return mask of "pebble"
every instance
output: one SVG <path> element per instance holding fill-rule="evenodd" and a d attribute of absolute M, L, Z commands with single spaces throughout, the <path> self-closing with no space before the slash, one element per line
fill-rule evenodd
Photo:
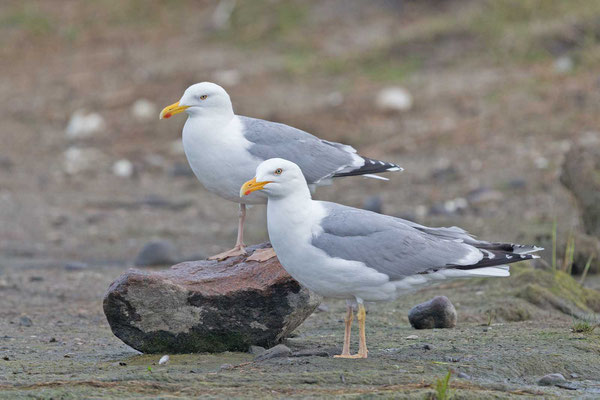
<path fill-rule="evenodd" d="M 554 62 L 554 71 L 560 74 L 564 74 L 568 73 L 572 71 L 574 67 L 574 62 L 572 58 L 568 56 L 562 56 L 557 58 Z"/>
<path fill-rule="evenodd" d="M 470 380 L 471 378 L 472 377 L 462 372 L 459 372 L 457 375 L 458 378 Z"/>
<path fill-rule="evenodd" d="M 263 361 L 268 359 L 285 357 L 289 357 L 292 353 L 290 349 L 286 346 L 282 344 L 279 344 L 267 350 L 263 353 L 255 357 L 255 361 Z"/>
<path fill-rule="evenodd" d="M 69 262 L 64 265 L 64 269 L 68 271 L 78 271 L 86 269 L 89 266 L 85 263 L 81 262 L 74 261 L 76 262 Z"/>
<path fill-rule="evenodd" d="M 429 344 L 424 344 L 422 348 L 425 350 L 432 350 L 433 348 L 433 346 Z"/>
<path fill-rule="evenodd" d="M 264 353 L 266 350 L 265 348 L 261 346 L 251 345 L 248 352 L 256 356 L 257 356 Z"/>
<path fill-rule="evenodd" d="M 27 316 L 21 316 L 19 320 L 19 324 L 20 326 L 29 327 L 33 325 L 32 319 Z"/>
<path fill-rule="evenodd" d="M 400 87 L 389 87 L 381 90 L 376 97 L 376 104 L 378 108 L 384 111 L 388 111 L 401 112 L 410 110 L 413 105 L 413 101 L 411 93 L 407 89 Z"/>
<path fill-rule="evenodd" d="M 139 99 L 132 104 L 131 108 L 131 112 L 134 117 L 135 118 L 140 121 L 146 121 L 158 118 L 158 109 L 154 103 L 146 99 Z"/>
<path fill-rule="evenodd" d="M 119 177 L 129 178 L 133 175 L 134 171 L 134 167 L 131 161 L 126 159 L 122 159 L 117 161 L 113 164 L 112 169 L 113 174 Z"/>
<path fill-rule="evenodd" d="M 174 245 L 170 241 L 164 240 L 157 240 L 146 243 L 138 254 L 134 262 L 135 266 L 151 266 L 171 264 L 176 263 L 176 250 Z"/>
<path fill-rule="evenodd" d="M 159 361 L 159 365 L 164 365 L 168 363 L 170 359 L 169 355 L 165 355 L 161 357 Z"/>
<path fill-rule="evenodd" d="M 233 368 L 233 365 L 231 364 L 225 363 L 227 364 L 222 364 L 219 369 L 222 370 L 228 370 Z"/>
<path fill-rule="evenodd" d="M 457 314 L 453 305 L 447 297 L 443 296 L 437 296 L 426 302 L 413 307 L 409 312 L 408 318 L 411 325 L 416 329 L 450 328 L 456 327 Z"/>
<path fill-rule="evenodd" d="M 546 375 L 539 380 L 537 381 L 538 385 L 543 386 L 553 386 L 560 383 L 566 382 L 565 378 L 562 374 L 558 373 L 552 373 L 554 374 L 550 374 Z"/>
<path fill-rule="evenodd" d="M 363 209 L 374 212 L 378 213 L 382 213 L 383 205 L 383 201 L 381 197 L 382 196 L 375 195 L 371 196 L 366 199 L 363 205 Z"/>
<path fill-rule="evenodd" d="M 329 306 L 326 305 L 328 304 L 322 303 L 317 307 L 316 311 L 319 312 L 329 312 Z"/>
<path fill-rule="evenodd" d="M 420 337 L 417 335 L 410 335 L 408 336 L 404 339 L 411 340 L 416 340 Z"/>
<path fill-rule="evenodd" d="M 68 139 L 81 139 L 90 137 L 104 129 L 106 125 L 103 117 L 99 114 L 94 112 L 90 113 L 80 110 L 74 112 L 69 121 L 66 128 L 65 133 Z"/>
<path fill-rule="evenodd" d="M 66 173 L 70 175 L 74 175 L 80 173 L 97 169 L 100 164 L 102 164 L 105 157 L 101 151 L 93 148 L 87 148 L 75 147 L 73 146 L 68 148 L 63 154 L 63 168 Z"/>

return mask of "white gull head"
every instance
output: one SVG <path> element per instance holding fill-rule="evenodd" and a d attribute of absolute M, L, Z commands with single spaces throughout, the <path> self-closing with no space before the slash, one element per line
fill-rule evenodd
<path fill-rule="evenodd" d="M 179 105 L 187 107 L 185 111 L 189 116 L 213 114 L 222 114 L 233 115 L 233 109 L 230 97 L 226 91 L 220 86 L 214 83 L 208 82 L 201 82 L 188 87 L 179 101 Z"/>
<path fill-rule="evenodd" d="M 160 119 L 169 118 L 174 115 L 183 112 L 187 113 L 191 117 L 201 116 L 202 117 L 224 117 L 231 118 L 234 114 L 232 104 L 228 93 L 219 85 L 209 82 L 201 82 L 188 87 L 179 101 L 163 109 L 160 114 Z"/>
<path fill-rule="evenodd" d="M 267 194 L 268 198 L 283 198 L 291 196 L 298 196 L 310 198 L 310 192 L 304 176 L 299 166 L 292 162 L 281 158 L 271 158 L 258 165 L 254 179 L 245 183 L 240 190 L 240 196 L 247 195 L 254 191 L 260 190 Z"/>

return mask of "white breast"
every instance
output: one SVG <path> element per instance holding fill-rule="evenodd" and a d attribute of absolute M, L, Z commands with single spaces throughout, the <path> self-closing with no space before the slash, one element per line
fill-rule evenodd
<path fill-rule="evenodd" d="M 238 197 L 240 188 L 247 180 L 252 179 L 258 165 L 262 160 L 256 158 L 246 151 L 251 145 L 243 135 L 243 128 L 239 117 L 235 116 L 228 121 L 205 118 L 188 118 L 183 129 L 183 147 L 189 163 L 198 180 L 204 185 L 206 189 L 230 201 L 249 204 L 266 204 L 266 197 L 263 193 L 257 192 L 243 198 Z"/>

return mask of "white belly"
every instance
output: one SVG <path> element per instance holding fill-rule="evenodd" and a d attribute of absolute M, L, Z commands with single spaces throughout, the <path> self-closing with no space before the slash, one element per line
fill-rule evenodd
<path fill-rule="evenodd" d="M 182 140 L 185 153 L 191 168 L 199 180 L 207 190 L 233 202 L 249 204 L 266 204 L 266 196 L 260 192 L 255 192 L 241 199 L 239 195 L 239 191 L 243 183 L 253 178 L 257 167 L 262 160 L 254 157 L 244 150 L 250 145 L 243 137 L 239 121 L 234 117 L 230 124 L 220 129 L 216 129 L 188 118 L 184 127 Z"/>

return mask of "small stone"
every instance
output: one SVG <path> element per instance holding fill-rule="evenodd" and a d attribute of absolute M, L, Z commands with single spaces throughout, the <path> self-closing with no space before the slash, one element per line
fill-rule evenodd
<path fill-rule="evenodd" d="M 81 262 L 74 261 L 76 262 L 69 262 L 64 265 L 65 270 L 70 271 L 80 271 L 88 268 L 88 264 Z"/>
<path fill-rule="evenodd" d="M 11 170 L 14 164 L 12 160 L 8 157 L 3 155 L 0 155 L 0 169 L 5 169 L 3 170 L 9 171 Z"/>
<path fill-rule="evenodd" d="M 33 323 L 31 319 L 27 316 L 21 316 L 19 320 L 19 324 L 20 326 L 29 327 L 33 325 Z"/>
<path fill-rule="evenodd" d="M 327 306 L 327 304 L 322 303 L 317 307 L 316 311 L 319 312 L 329 312 L 329 306 Z"/>
<path fill-rule="evenodd" d="M 248 352 L 256 356 L 257 356 L 265 352 L 266 350 L 265 348 L 261 346 L 251 345 Z"/>
<path fill-rule="evenodd" d="M 255 361 L 262 361 L 274 358 L 289 357 L 292 353 L 290 349 L 286 346 L 282 344 L 279 344 L 267 350 L 263 353 L 255 357 Z"/>
<path fill-rule="evenodd" d="M 557 58 L 554 62 L 554 71 L 560 74 L 564 74 L 568 73 L 572 71 L 574 67 L 574 62 L 572 58 L 568 56 L 562 56 Z"/>
<path fill-rule="evenodd" d="M 507 182 L 507 186 L 512 189 L 523 189 L 527 187 L 527 182 L 525 179 L 519 178 L 514 178 L 516 179 L 512 179 Z"/>
<path fill-rule="evenodd" d="M 422 348 L 425 350 L 432 350 L 433 348 L 433 346 L 429 344 L 424 344 Z"/>
<path fill-rule="evenodd" d="M 580 375 L 576 373 L 571 373 L 570 376 L 571 378 L 575 379 L 580 377 Z"/>
<path fill-rule="evenodd" d="M 132 104 L 131 108 L 131 112 L 134 117 L 135 118 L 140 121 L 146 121 L 158 118 L 158 111 L 156 105 L 152 102 L 146 99 L 139 99 Z"/>
<path fill-rule="evenodd" d="M 378 213 L 382 213 L 383 205 L 383 201 L 381 197 L 377 195 L 375 195 L 367 198 L 364 203 L 363 208 L 363 209 Z"/>
<path fill-rule="evenodd" d="M 175 262 L 176 258 L 176 250 L 174 246 L 171 242 L 164 240 L 155 240 L 157 241 L 152 241 L 146 244 L 138 254 L 134 262 L 134 266 L 146 266 L 167 265 Z"/>
<path fill-rule="evenodd" d="M 6 361 L 10 361 L 10 358 L 7 356 L 3 356 L 3 358 L 2 359 Z"/>
<path fill-rule="evenodd" d="M 170 359 L 169 355 L 165 355 L 161 357 L 159 361 L 159 365 L 164 365 L 168 363 Z"/>
<path fill-rule="evenodd" d="M 416 329 L 450 328 L 456 326 L 457 314 L 455 308 L 447 297 L 443 296 L 437 296 L 432 299 L 416 306 L 411 309 L 408 316 L 410 324 Z"/>
<path fill-rule="evenodd" d="M 233 368 L 233 366 L 234 365 L 230 364 L 225 363 L 227 364 L 222 364 L 219 369 L 220 370 L 229 370 Z"/>
<path fill-rule="evenodd" d="M 77 110 L 71 117 L 66 128 L 65 132 L 68 139 L 78 139 L 87 138 L 92 136 L 105 128 L 106 124 L 103 118 L 100 114 L 92 112 L 93 113 L 87 113 L 81 110 Z"/>
<path fill-rule="evenodd" d="M 406 337 L 405 338 L 405 339 L 410 340 L 416 340 L 420 337 L 416 335 L 410 335 Z"/>
<path fill-rule="evenodd" d="M 537 383 L 538 385 L 543 386 L 553 386 L 557 384 L 562 383 L 566 381 L 565 377 L 562 374 L 558 373 L 552 373 L 554 374 L 550 374 L 546 375 L 540 379 Z"/>
<path fill-rule="evenodd" d="M 461 379 L 471 380 L 471 376 L 466 374 L 462 372 L 458 372 L 457 377 Z"/>
<path fill-rule="evenodd" d="M 44 277 L 40 276 L 31 276 L 29 279 L 30 282 L 39 282 L 44 281 Z"/>
<path fill-rule="evenodd" d="M 56 338 L 52 337 L 51 339 L 50 337 L 49 343 L 53 343 L 57 342 Z"/>
<path fill-rule="evenodd" d="M 67 358 L 72 358 L 73 354 L 71 353 L 67 353 L 62 357 Z"/>
<path fill-rule="evenodd" d="M 328 106 L 332 107 L 336 107 L 341 105 L 344 101 L 344 97 L 342 93 L 336 91 L 328 94 L 325 98 L 325 102 Z"/>
<path fill-rule="evenodd" d="M 130 160 L 122 159 L 115 162 L 112 167 L 112 171 L 115 176 L 121 177 L 128 178 L 132 176 L 134 172 L 134 167 Z"/>
<path fill-rule="evenodd" d="M 549 160 L 546 158 L 541 156 L 534 158 L 534 163 L 537 169 L 547 169 L 549 165 Z"/>
<path fill-rule="evenodd" d="M 65 172 L 70 175 L 73 175 L 85 172 L 96 171 L 100 165 L 103 165 L 106 158 L 102 152 L 93 148 L 69 147 L 63 154 L 63 168 Z"/>
<path fill-rule="evenodd" d="M 401 87 L 389 87 L 381 90 L 376 97 L 376 104 L 378 108 L 384 111 L 402 112 L 410 110 L 412 108 L 413 102 L 412 96 L 409 91 Z"/>

